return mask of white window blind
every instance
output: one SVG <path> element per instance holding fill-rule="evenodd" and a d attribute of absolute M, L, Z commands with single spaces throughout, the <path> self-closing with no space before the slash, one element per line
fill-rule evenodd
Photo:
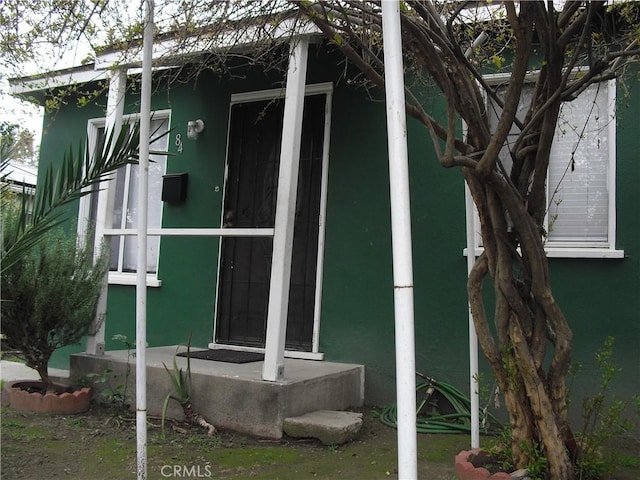
<path fill-rule="evenodd" d="M 610 132 L 609 125 L 615 121 L 613 105 L 610 105 L 609 83 L 604 82 L 589 87 L 573 101 L 563 104 L 551 152 L 548 174 L 546 229 L 548 233 L 546 244 L 604 246 L 609 240 L 609 210 Z M 500 155 L 501 160 L 508 174 L 511 169 L 511 157 L 509 152 L 519 133 L 519 129 L 513 126 Z M 532 88 L 525 86 L 518 110 L 517 117 L 523 120 L 529 106 Z M 489 119 L 491 128 L 495 129 L 502 109 L 489 100 Z M 498 94 L 504 94 L 506 87 L 498 90 Z"/>
<path fill-rule="evenodd" d="M 558 123 L 558 127 L 552 148 L 548 179 L 548 242 L 608 242 L 608 221 L 609 201 L 608 182 L 609 142 L 608 127 L 609 123 L 615 121 L 609 113 L 607 83 L 602 83 L 591 86 L 572 102 L 563 104 Z"/>

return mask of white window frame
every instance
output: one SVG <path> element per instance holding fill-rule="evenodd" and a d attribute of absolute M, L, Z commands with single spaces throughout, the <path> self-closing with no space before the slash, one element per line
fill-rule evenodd
<path fill-rule="evenodd" d="M 115 198 L 115 185 L 112 185 L 116 177 L 112 175 L 109 181 L 105 183 L 106 187 L 101 190 L 98 195 L 98 212 L 107 212 L 103 218 L 96 218 L 95 244 L 97 249 L 105 236 L 117 236 L 108 232 L 113 229 L 111 221 L 113 217 L 113 210 Z M 84 237 L 89 226 L 90 212 L 90 194 L 80 198 L 78 217 L 78 237 Z M 91 153 L 95 148 L 98 140 L 98 129 L 106 127 L 106 118 L 94 118 L 88 120 L 87 129 L 87 147 Z M 108 283 L 120 285 L 136 285 L 136 272 L 110 271 L 108 275 Z M 154 273 L 147 273 L 147 287 L 160 287 L 162 283 L 158 276 L 160 265 L 160 248 L 161 238 L 159 238 L 157 264 Z M 171 123 L 171 110 L 159 110 L 152 113 L 154 119 L 167 120 L 169 130 Z M 139 120 L 139 114 L 123 115 L 123 126 Z M 162 220 L 163 205 L 161 201 L 160 208 L 160 217 Z M 127 235 L 128 238 L 134 238 L 136 235 Z M 166 173 L 166 159 L 163 173 Z M 121 236 L 122 242 L 126 236 Z"/>
<path fill-rule="evenodd" d="M 607 114 L 610 120 L 607 125 L 608 145 L 607 188 L 609 193 L 608 204 L 608 215 L 607 242 L 562 242 L 546 241 L 545 250 L 548 257 L 553 258 L 624 258 L 624 250 L 616 250 L 616 165 L 617 161 L 616 148 L 616 81 L 610 79 L 607 83 L 607 99 L 608 109 Z M 479 256 L 483 251 L 478 214 L 475 205 L 471 199 L 469 190 L 465 183 L 466 210 L 467 226 L 473 233 L 475 255 Z M 485 81 L 490 85 L 508 84 L 511 74 L 495 74 L 484 76 Z M 527 75 L 526 82 L 531 83 L 535 81 L 540 72 L 532 72 Z M 464 255 L 468 255 L 469 244 L 464 250 Z M 549 192 L 547 188 L 547 205 L 549 201 Z M 548 226 L 548 214 L 544 224 Z M 466 131 L 466 125 L 463 125 L 463 131 Z"/>

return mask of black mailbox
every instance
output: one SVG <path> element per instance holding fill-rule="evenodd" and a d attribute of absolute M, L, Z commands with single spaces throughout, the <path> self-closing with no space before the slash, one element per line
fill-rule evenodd
<path fill-rule="evenodd" d="M 178 173 L 174 174 L 168 174 L 163 176 L 162 201 L 170 203 L 179 203 L 185 201 L 187 196 L 188 177 L 188 173 Z"/>

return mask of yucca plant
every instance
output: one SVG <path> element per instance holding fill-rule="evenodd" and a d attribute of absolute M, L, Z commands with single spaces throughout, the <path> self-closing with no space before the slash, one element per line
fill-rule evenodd
<path fill-rule="evenodd" d="M 190 334 L 187 345 L 187 367 L 185 371 L 177 366 L 177 350 L 173 360 L 173 367 L 171 371 L 163 361 L 163 365 L 171 381 L 174 392 L 168 394 L 163 402 L 162 415 L 162 431 L 164 437 L 165 431 L 165 426 L 166 414 L 170 399 L 178 402 L 183 409 L 184 419 L 187 424 L 199 426 L 207 430 L 209 436 L 213 435 L 216 431 L 215 427 L 211 424 L 201 415 L 194 411 L 191 401 L 191 373 L 190 352 L 191 336 Z"/>

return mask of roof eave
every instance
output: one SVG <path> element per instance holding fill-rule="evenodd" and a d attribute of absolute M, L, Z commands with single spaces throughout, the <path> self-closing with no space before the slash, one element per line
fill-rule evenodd
<path fill-rule="evenodd" d="M 312 23 L 306 22 L 302 23 L 293 18 L 287 18 L 267 31 L 264 26 L 249 27 L 241 31 L 231 31 L 210 36 L 203 35 L 198 38 L 187 39 L 172 37 L 155 40 L 153 50 L 153 59 L 154 67 L 165 68 L 184 64 L 186 59 L 197 59 L 211 52 L 226 52 L 252 49 L 261 42 L 267 40 L 279 43 L 285 43 L 294 37 L 307 36 L 320 38 L 320 31 Z M 124 48 L 110 48 L 95 56 L 95 63 L 30 76 L 10 79 L 10 94 L 19 97 L 29 97 L 52 89 L 107 79 L 109 70 L 116 68 L 139 69 L 142 63 L 142 45 L 132 44 Z"/>
<path fill-rule="evenodd" d="M 82 84 L 101 80 L 105 79 L 107 75 L 105 71 L 96 70 L 94 63 L 79 66 L 28 76 L 9 79 L 9 93 L 14 96 L 25 97 L 52 89 L 78 84 Z"/>

